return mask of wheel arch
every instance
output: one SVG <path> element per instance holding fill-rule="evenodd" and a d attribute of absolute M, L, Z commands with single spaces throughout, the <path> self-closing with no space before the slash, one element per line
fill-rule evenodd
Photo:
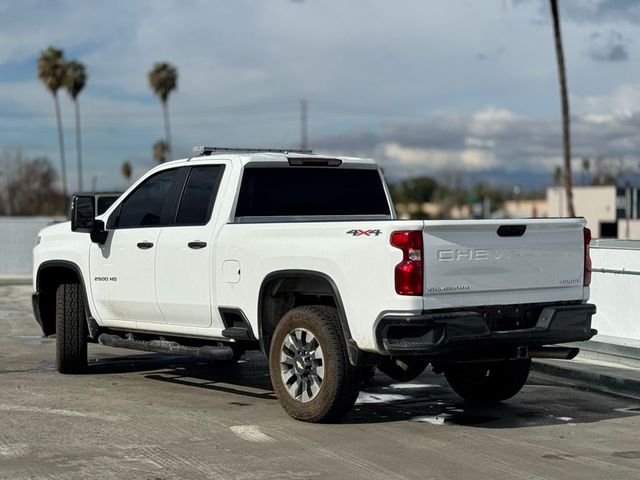
<path fill-rule="evenodd" d="M 79 283 L 85 302 L 85 308 L 89 326 L 89 331 L 93 332 L 93 326 L 96 325 L 91 315 L 88 304 L 88 297 L 84 277 L 80 268 L 76 263 L 65 260 L 51 260 L 42 263 L 39 267 L 37 272 L 35 285 L 36 289 L 33 302 L 35 318 L 41 326 L 44 336 L 49 336 L 56 333 L 55 315 L 56 293 L 58 286 L 64 283 Z"/>
<path fill-rule="evenodd" d="M 310 270 L 280 270 L 268 274 L 263 280 L 259 291 L 257 323 L 261 350 L 268 356 L 272 337 L 275 327 L 285 313 L 296 306 L 310 304 L 304 297 L 322 297 L 323 304 L 334 306 L 337 310 L 342 330 L 347 346 L 350 362 L 355 365 L 358 357 L 359 350 L 351 335 L 347 317 L 341 295 L 336 284 L 330 276 L 322 272 Z"/>

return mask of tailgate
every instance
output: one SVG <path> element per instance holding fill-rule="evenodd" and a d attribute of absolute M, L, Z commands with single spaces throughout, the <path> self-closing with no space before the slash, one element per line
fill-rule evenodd
<path fill-rule="evenodd" d="M 423 232 L 425 278 L 424 309 L 463 307 L 489 305 L 535 303 L 570 300 L 581 300 L 583 296 L 584 244 L 583 235 L 584 219 L 520 219 L 510 220 L 426 221 Z"/>

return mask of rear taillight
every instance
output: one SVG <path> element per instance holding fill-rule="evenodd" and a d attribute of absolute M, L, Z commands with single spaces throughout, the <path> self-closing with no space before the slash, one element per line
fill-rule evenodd
<path fill-rule="evenodd" d="M 592 261 L 590 255 L 590 248 L 589 246 L 592 238 L 590 229 L 585 227 L 583 231 L 584 233 L 584 277 L 583 286 L 589 286 L 591 282 L 592 268 Z"/>
<path fill-rule="evenodd" d="M 399 248 L 403 251 L 403 260 L 395 268 L 395 288 L 397 293 L 401 295 L 412 295 L 421 296 L 423 293 L 423 242 L 422 231 L 396 231 L 391 234 L 390 242 L 392 246 Z"/>

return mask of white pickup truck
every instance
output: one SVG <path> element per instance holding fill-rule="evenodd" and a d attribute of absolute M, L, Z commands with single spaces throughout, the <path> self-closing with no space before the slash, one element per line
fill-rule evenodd
<path fill-rule="evenodd" d="M 342 157 L 324 157 L 305 152 L 200 148 L 194 157 L 162 164 L 139 179 L 103 215 L 94 216 L 95 202 L 91 195 L 77 195 L 72 199 L 71 221 L 41 230 L 34 251 L 34 313 L 45 335 L 56 335 L 57 369 L 64 374 L 87 369 L 87 343 L 197 356 L 215 361 L 234 362 L 248 349 L 261 349 L 268 358 L 273 387 L 284 409 L 296 419 L 315 422 L 336 420 L 350 410 L 357 398 L 362 378 L 376 366 L 396 380 L 409 380 L 420 374 L 428 364 L 445 375 L 452 388 L 467 401 L 502 401 L 515 395 L 526 382 L 532 357 L 573 358 L 578 350 L 551 345 L 589 339 L 597 332 L 590 327 L 595 307 L 587 303 L 590 279 L 589 233 L 582 218 L 545 219 L 437 221 L 398 220 L 380 169 L 373 160 Z"/>

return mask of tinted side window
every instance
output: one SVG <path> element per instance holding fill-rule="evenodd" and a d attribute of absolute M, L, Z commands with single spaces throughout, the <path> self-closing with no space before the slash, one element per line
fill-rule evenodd
<path fill-rule="evenodd" d="M 178 225 L 203 225 L 207 223 L 211 214 L 224 168 L 224 165 L 206 166 L 193 167 L 187 181 L 179 208 L 176 223 Z"/>
<path fill-rule="evenodd" d="M 377 169 L 320 168 L 292 167 L 276 168 L 246 168 L 244 172 L 235 217 L 288 216 L 331 216 L 364 215 L 390 215 L 389 207 L 382 181 Z"/>
<path fill-rule="evenodd" d="M 163 171 L 148 179 L 137 188 L 122 204 L 117 226 L 120 227 L 152 226 L 161 224 L 162 216 L 164 210 L 168 202 L 178 174 L 178 169 L 172 169 Z"/>

